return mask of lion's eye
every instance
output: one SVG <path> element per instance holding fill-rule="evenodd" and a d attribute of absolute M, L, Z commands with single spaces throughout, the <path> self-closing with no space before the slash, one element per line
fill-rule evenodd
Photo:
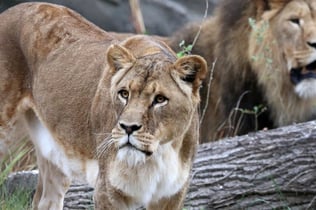
<path fill-rule="evenodd" d="M 168 100 L 165 96 L 161 95 L 157 95 L 154 100 L 153 102 L 154 106 L 156 104 L 162 104 L 168 101 Z"/>
<path fill-rule="evenodd" d="M 129 92 L 126 90 L 120 90 L 118 93 L 121 98 L 122 96 L 122 98 L 127 100 L 129 96 Z"/>
<path fill-rule="evenodd" d="M 300 19 L 298 18 L 290 18 L 290 22 L 291 22 L 297 25 L 300 25 Z"/>

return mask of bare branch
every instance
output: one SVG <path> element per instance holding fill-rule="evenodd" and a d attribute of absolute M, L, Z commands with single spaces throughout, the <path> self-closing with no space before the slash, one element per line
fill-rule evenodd
<path fill-rule="evenodd" d="M 143 19 L 142 13 L 140 7 L 139 0 L 129 0 L 129 2 L 131 10 L 133 22 L 135 29 L 136 33 L 141 34 L 145 34 L 146 31 Z"/>
<path fill-rule="evenodd" d="M 205 106 L 203 108 L 202 113 L 200 119 L 200 125 L 201 125 L 205 116 L 207 108 L 208 108 L 208 106 L 210 98 L 210 94 L 211 84 L 213 79 L 214 71 L 217 59 L 214 59 L 216 60 L 212 63 L 212 67 L 211 69 L 209 81 L 207 85 L 207 93 L 205 102 Z"/>
<path fill-rule="evenodd" d="M 206 6 L 204 14 L 202 21 L 202 22 L 199 27 L 199 29 L 196 35 L 192 44 L 192 48 L 194 47 L 200 35 L 202 28 L 202 23 L 206 20 L 208 12 L 208 6 L 209 8 L 208 4 L 208 0 L 205 0 Z"/>

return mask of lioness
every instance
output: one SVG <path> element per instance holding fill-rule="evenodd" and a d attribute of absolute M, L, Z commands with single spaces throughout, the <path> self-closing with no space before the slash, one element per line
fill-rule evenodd
<path fill-rule="evenodd" d="M 299 122 L 315 119 L 316 109 L 316 0 L 221 0 L 215 13 L 202 24 L 201 34 L 193 49 L 193 53 L 201 55 L 206 58 L 211 70 L 215 61 L 214 75 L 210 88 L 210 94 L 207 93 L 208 81 L 206 81 L 201 92 L 202 110 L 206 104 L 206 113 L 201 126 L 201 141 L 207 141 L 217 139 L 226 135 L 243 134 L 260 129 L 277 127 Z M 188 44 L 192 43 L 200 24 L 191 24 L 168 39 L 173 49 L 178 49 L 178 43 L 183 39 Z M 205 103 L 209 98 L 209 104 Z"/>
<path fill-rule="evenodd" d="M 33 209 L 62 209 L 64 195 L 72 179 L 84 175 L 89 183 L 96 187 L 94 196 L 96 209 L 132 209 L 142 205 L 150 209 L 181 209 L 188 184 L 189 173 L 197 144 L 199 127 L 198 118 L 199 88 L 207 68 L 205 60 L 198 56 L 187 56 L 178 59 L 172 50 L 164 43 L 145 36 L 134 36 L 120 42 L 113 36 L 103 31 L 74 12 L 64 7 L 45 3 L 24 3 L 9 9 L 0 15 L 0 124 L 4 125 L 22 111 L 36 149 L 39 172 L 38 184 L 33 201 Z"/>

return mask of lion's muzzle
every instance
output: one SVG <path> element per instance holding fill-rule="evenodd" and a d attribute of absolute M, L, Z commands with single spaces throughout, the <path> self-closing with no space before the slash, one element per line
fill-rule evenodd
<path fill-rule="evenodd" d="M 291 82 L 295 85 L 296 85 L 306 79 L 316 79 L 316 61 L 314 61 L 306 66 L 297 68 L 292 68 L 290 74 Z"/>

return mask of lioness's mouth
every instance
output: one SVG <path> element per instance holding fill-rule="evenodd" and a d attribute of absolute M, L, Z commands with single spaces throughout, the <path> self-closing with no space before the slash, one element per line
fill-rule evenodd
<path fill-rule="evenodd" d="M 148 151 L 142 150 L 133 145 L 129 142 L 128 142 L 125 144 L 120 146 L 119 149 L 126 148 L 124 147 L 129 147 L 129 148 L 137 150 L 143 153 L 147 156 L 149 156 L 153 154 L 153 152 L 152 151 Z"/>
<path fill-rule="evenodd" d="M 296 85 L 302 81 L 306 79 L 308 79 L 312 78 L 316 79 L 316 59 L 315 61 L 311 63 L 304 67 L 294 68 L 292 68 L 290 74 L 291 82 L 295 85 Z"/>

